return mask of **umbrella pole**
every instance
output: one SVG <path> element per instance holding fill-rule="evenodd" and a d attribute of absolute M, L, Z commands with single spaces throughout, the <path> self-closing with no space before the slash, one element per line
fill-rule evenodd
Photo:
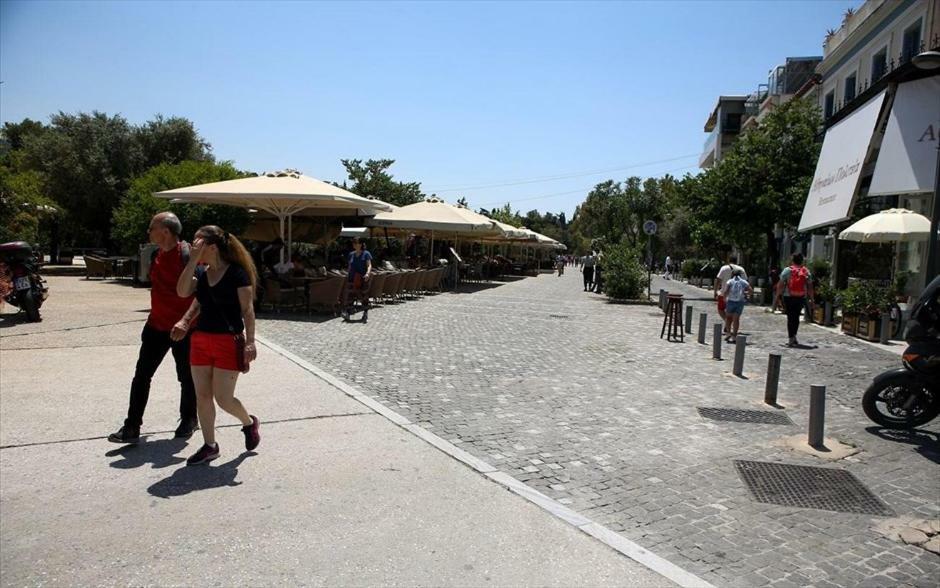
<path fill-rule="evenodd" d="M 386 226 L 384 229 L 384 233 L 386 241 L 386 248 L 390 250 L 390 242 L 389 238 L 388 229 Z"/>
<path fill-rule="evenodd" d="M 290 259 L 292 254 L 292 215 L 288 215 L 288 249 L 287 253 L 288 255 L 288 259 Z"/>
<path fill-rule="evenodd" d="M 283 244 L 285 234 L 284 219 L 284 215 L 279 215 L 279 236 Z M 284 261 L 284 250 L 283 245 L 280 250 L 280 262 L 283 263 Z"/>
<path fill-rule="evenodd" d="M 429 266 L 433 267 L 433 263 L 432 262 L 433 258 L 434 238 L 434 232 L 432 229 L 431 234 L 430 248 L 429 255 Z"/>

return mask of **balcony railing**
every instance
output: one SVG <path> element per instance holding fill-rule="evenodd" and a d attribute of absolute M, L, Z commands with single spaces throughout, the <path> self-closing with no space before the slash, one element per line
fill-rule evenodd
<path fill-rule="evenodd" d="M 720 134 L 719 128 L 716 124 L 716 127 L 710 132 L 703 145 L 703 154 L 714 150 L 717 141 Z"/>

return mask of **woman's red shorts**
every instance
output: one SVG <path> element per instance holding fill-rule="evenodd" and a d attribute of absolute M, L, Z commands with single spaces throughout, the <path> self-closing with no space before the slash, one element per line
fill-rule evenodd
<path fill-rule="evenodd" d="M 239 370 L 236 357 L 236 345 L 233 335 L 226 333 L 211 333 L 196 331 L 191 335 L 190 350 L 190 360 L 191 366 L 206 366 L 235 371 Z"/>

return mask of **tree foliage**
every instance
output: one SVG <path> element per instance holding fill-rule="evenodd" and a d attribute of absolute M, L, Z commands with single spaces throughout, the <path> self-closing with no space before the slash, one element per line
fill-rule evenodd
<path fill-rule="evenodd" d="M 240 232 L 250 222 L 250 215 L 246 209 L 221 205 L 203 205 L 174 203 L 151 196 L 155 192 L 204 183 L 235 179 L 251 175 L 238 171 L 231 162 L 186 161 L 176 164 L 162 164 L 152 168 L 133 181 L 128 192 L 114 212 L 112 236 L 126 253 L 135 252 L 137 245 L 147 241 L 147 229 L 150 221 L 157 212 L 170 210 L 177 214 L 183 224 L 184 236 L 189 239 L 198 227 L 208 224 L 214 224 L 234 233 Z"/>
<path fill-rule="evenodd" d="M 680 184 L 680 199 L 691 215 L 693 240 L 703 249 L 736 246 L 749 251 L 766 248 L 769 257 L 776 258 L 774 234 L 775 223 L 790 228 L 798 223 L 815 168 L 820 148 L 817 135 L 821 120 L 817 105 L 805 100 L 793 100 L 771 112 L 758 127 L 743 134 L 719 163 L 696 178 L 688 177 Z"/>
<path fill-rule="evenodd" d="M 647 286 L 647 273 L 640 261 L 641 255 L 633 245 L 624 241 L 617 244 L 610 244 L 605 247 L 604 254 L 602 261 L 605 291 L 610 298 L 619 299 L 638 299 L 645 293 Z"/>
<path fill-rule="evenodd" d="M 66 240 L 86 245 L 104 245 L 109 244 L 112 212 L 129 189 L 134 178 L 152 166 L 163 163 L 173 164 L 188 160 L 211 161 L 210 145 L 198 135 L 190 121 L 176 117 L 165 119 L 161 116 L 141 126 L 135 126 L 119 115 L 112 116 L 97 111 L 90 113 L 69 114 L 60 112 L 51 117 L 49 126 L 27 119 L 19 123 L 6 123 L 3 129 L 3 140 L 9 151 L 3 154 L 3 162 L 13 174 L 32 172 L 40 179 L 42 195 L 55 202 L 60 209 L 61 229 Z"/>
<path fill-rule="evenodd" d="M 368 160 L 364 163 L 359 159 L 341 159 L 342 163 L 346 169 L 349 178 L 353 183 L 347 190 L 364 197 L 373 196 L 385 202 L 399 206 L 404 206 L 425 200 L 425 194 L 421 191 L 419 182 L 399 182 L 394 180 L 392 175 L 387 171 L 396 160 L 390 159 Z"/>

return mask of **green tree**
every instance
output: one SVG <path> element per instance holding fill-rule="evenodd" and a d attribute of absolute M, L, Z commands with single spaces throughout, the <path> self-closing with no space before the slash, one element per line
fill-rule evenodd
<path fill-rule="evenodd" d="M 515 227 L 520 227 L 524 225 L 524 221 L 517 211 L 513 211 L 510 204 L 508 203 L 500 208 L 495 208 L 490 210 L 480 209 L 480 213 L 495 220 Z"/>
<path fill-rule="evenodd" d="M 137 246 L 147 240 L 147 228 L 153 215 L 160 211 L 171 210 L 177 214 L 183 225 L 185 238 L 191 239 L 192 234 L 198 227 L 208 224 L 218 225 L 233 233 L 240 233 L 250 221 L 250 214 L 243 208 L 220 205 L 203 205 L 174 203 L 151 196 L 155 192 L 199 184 L 248 177 L 247 173 L 238 171 L 231 162 L 185 161 L 177 164 L 162 164 L 152 168 L 133 181 L 130 188 L 113 213 L 113 236 L 120 249 L 129 253 L 136 252 Z"/>
<path fill-rule="evenodd" d="M 186 159 L 211 160 L 210 147 L 198 134 L 190 121 L 176 117 L 165 119 L 161 116 L 139 127 L 132 126 L 122 116 L 111 116 L 97 111 L 90 113 L 68 114 L 60 112 L 52 116 L 48 127 L 27 119 L 20 123 L 4 125 L 3 135 L 11 150 L 4 159 L 14 172 L 35 171 L 42 178 L 42 192 L 62 209 L 62 231 L 66 240 L 88 245 L 104 245 L 109 244 L 112 212 L 127 192 L 133 179 L 151 166 L 162 163 L 177 163 Z"/>
<path fill-rule="evenodd" d="M 778 224 L 788 227 L 795 226 L 799 220 L 818 157 L 820 146 L 816 139 L 821 120 L 817 105 L 805 100 L 794 100 L 771 112 L 758 127 L 742 135 L 725 158 L 695 179 L 685 178 L 680 189 L 685 205 L 692 215 L 693 239 L 704 248 L 713 247 L 717 241 L 725 246 L 735 245 L 744 249 L 765 249 L 769 262 L 777 261 L 778 255 L 773 227 Z"/>
<path fill-rule="evenodd" d="M 134 137 L 140 148 L 143 159 L 142 166 L 147 168 L 166 163 L 173 164 L 188 160 L 199 161 L 212 161 L 211 146 L 197 132 L 192 122 L 182 117 L 175 117 L 165 118 L 161 115 L 157 115 L 154 119 L 134 129 Z"/>
<path fill-rule="evenodd" d="M 387 171 L 395 161 L 391 159 L 369 160 L 364 163 L 359 159 L 341 159 L 342 163 L 346 169 L 349 179 L 354 183 L 347 190 L 364 197 L 373 196 L 385 202 L 399 206 L 403 206 L 422 201 L 426 198 L 418 182 L 398 182 L 394 180 L 392 175 Z"/>
<path fill-rule="evenodd" d="M 605 247 L 602 261 L 605 291 L 610 298 L 617 299 L 638 299 L 645 293 L 647 286 L 647 273 L 640 261 L 640 255 L 637 249 L 626 242 L 615 244 L 610 244 Z"/>
<path fill-rule="evenodd" d="M 52 201 L 42 194 L 42 179 L 38 173 L 30 171 L 16 173 L 4 165 L 0 165 L 0 242 L 22 240 L 47 246 L 40 232 L 40 228 L 43 221 L 54 219 L 58 212 Z"/>

